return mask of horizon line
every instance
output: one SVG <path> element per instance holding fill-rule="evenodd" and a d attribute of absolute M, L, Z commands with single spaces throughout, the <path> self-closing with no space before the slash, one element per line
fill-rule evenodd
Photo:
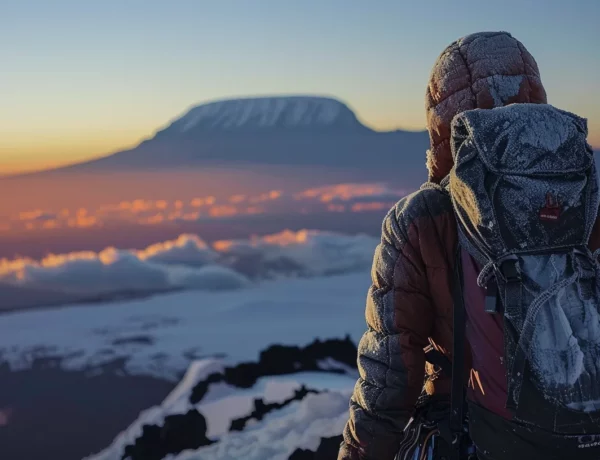
<path fill-rule="evenodd" d="M 398 126 L 393 128 L 383 129 L 376 128 L 361 116 L 359 111 L 343 98 L 330 93 L 309 93 L 275 92 L 273 93 L 253 93 L 240 95 L 240 94 L 210 98 L 188 105 L 176 115 L 157 127 L 146 135 L 139 138 L 127 145 L 122 145 L 113 149 L 106 153 L 90 156 L 85 159 L 66 162 L 57 166 L 43 167 L 39 169 L 27 170 L 20 171 L 4 174 L 0 173 L 0 180 L 27 176 L 73 166 L 108 157 L 121 152 L 137 148 L 143 143 L 154 138 L 158 132 L 168 127 L 195 109 L 204 106 L 238 100 L 249 100 L 285 98 L 290 98 L 325 99 L 337 102 L 347 107 L 355 116 L 358 122 L 377 133 L 390 133 L 400 131 L 414 133 L 428 132 L 426 125 L 423 129 L 405 128 Z M 600 152 L 600 145 L 596 145 L 589 144 L 594 152 Z"/>

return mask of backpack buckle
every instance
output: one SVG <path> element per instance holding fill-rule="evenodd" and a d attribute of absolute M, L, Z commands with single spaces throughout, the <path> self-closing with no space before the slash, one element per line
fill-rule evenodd
<path fill-rule="evenodd" d="M 484 308 L 485 312 L 488 313 L 493 314 L 498 312 L 498 300 L 497 285 L 495 281 L 489 281 L 486 287 L 486 292 Z"/>
<path fill-rule="evenodd" d="M 499 271 L 503 278 L 506 283 L 520 282 L 522 280 L 518 262 L 518 258 L 515 256 L 511 256 L 505 259 L 500 262 Z"/>

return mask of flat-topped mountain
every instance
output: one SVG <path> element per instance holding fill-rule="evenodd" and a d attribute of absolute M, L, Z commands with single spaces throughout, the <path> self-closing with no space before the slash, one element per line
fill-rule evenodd
<path fill-rule="evenodd" d="M 425 177 L 425 151 L 428 147 L 428 134 L 424 131 L 417 132 L 401 131 L 378 132 L 364 125 L 347 105 L 334 98 L 307 96 L 278 96 L 224 100 L 211 102 L 193 107 L 132 149 L 121 151 L 98 159 L 56 170 L 62 172 L 105 172 L 180 169 L 206 166 L 239 164 L 258 165 L 313 165 L 365 170 L 388 170 L 400 167 L 403 172 L 414 169 L 422 172 Z"/>

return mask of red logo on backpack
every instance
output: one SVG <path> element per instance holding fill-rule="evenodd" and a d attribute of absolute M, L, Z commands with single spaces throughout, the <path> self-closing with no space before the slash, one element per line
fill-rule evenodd
<path fill-rule="evenodd" d="M 540 211 L 539 216 L 541 220 L 550 221 L 557 221 L 561 214 L 562 207 L 560 203 L 558 198 L 553 193 L 549 192 L 546 195 L 546 201 L 544 206 Z"/>

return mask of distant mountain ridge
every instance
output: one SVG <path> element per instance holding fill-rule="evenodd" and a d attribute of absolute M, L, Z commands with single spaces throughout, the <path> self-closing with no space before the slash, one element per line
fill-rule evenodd
<path fill-rule="evenodd" d="M 271 97 L 256 97 L 215 101 L 193 107 L 132 149 L 125 150 L 94 160 L 54 170 L 56 172 L 104 172 L 191 168 L 213 165 L 225 166 L 235 163 L 255 165 L 312 165 L 354 169 L 383 170 L 400 167 L 411 170 L 413 165 L 424 174 L 425 152 L 429 144 L 427 131 L 410 132 L 401 130 L 385 132 L 376 131 L 364 125 L 346 104 L 335 98 L 312 96 L 275 96 Z"/>

